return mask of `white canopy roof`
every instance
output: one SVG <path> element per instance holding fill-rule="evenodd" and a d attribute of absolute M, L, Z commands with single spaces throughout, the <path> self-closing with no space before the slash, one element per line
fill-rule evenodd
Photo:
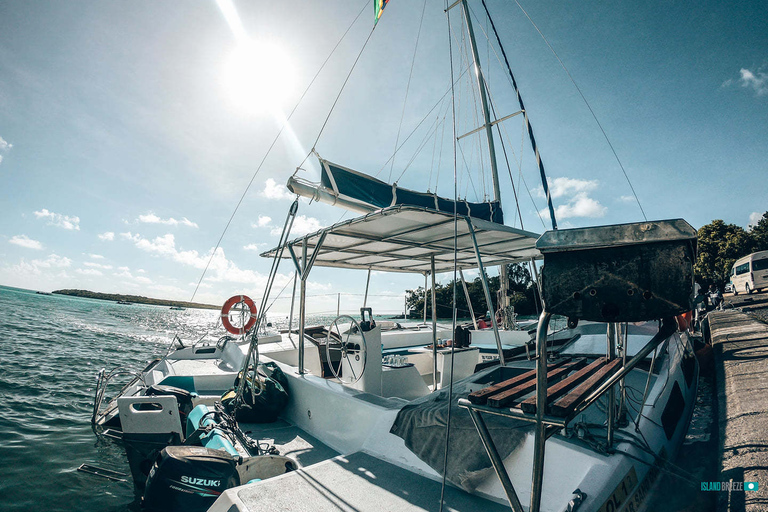
<path fill-rule="evenodd" d="M 538 234 L 479 219 L 457 216 L 455 224 L 453 214 L 412 206 L 394 206 L 340 223 L 289 242 L 289 246 L 297 257 L 301 257 L 302 243 L 306 240 L 309 255 L 322 242 L 314 263 L 321 266 L 399 272 L 425 273 L 431 270 L 431 256 L 434 255 L 436 273 L 452 271 L 454 266 L 454 223 L 456 227 L 457 264 L 459 268 L 466 269 L 478 267 L 476 255 L 469 227 L 470 221 L 474 231 L 483 265 L 492 266 L 541 257 L 535 246 Z M 277 247 L 260 255 L 266 257 L 274 257 Z M 291 257 L 287 249 L 283 254 L 284 259 Z"/>

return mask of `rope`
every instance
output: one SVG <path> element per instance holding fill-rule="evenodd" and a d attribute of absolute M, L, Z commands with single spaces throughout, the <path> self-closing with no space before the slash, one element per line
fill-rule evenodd
<path fill-rule="evenodd" d="M 270 145 L 268 149 L 250 180 L 233 211 L 203 271 L 192 295 L 189 302 L 193 301 L 216 252 L 247 193 L 270 153 L 294 114 L 308 92 L 326 65 L 348 33 L 368 6 L 367 2 L 349 26 L 318 70 L 298 100 Z"/>
<path fill-rule="evenodd" d="M 535 23 L 521 5 L 518 0 L 514 1 L 542 38 L 562 67 L 581 97 L 591 114 L 603 135 L 615 158 L 628 184 L 645 220 L 647 221 L 647 217 L 625 169 L 613 145 L 591 106 L 578 85 L 565 65 L 549 42 Z M 486 2 L 483 0 L 484 7 Z"/>
<path fill-rule="evenodd" d="M 422 10 L 419 27 L 417 34 L 415 45 L 406 88 L 406 92 L 403 104 L 403 106 L 395 144 L 395 148 L 397 148 L 398 144 L 405 112 L 414 67 L 416 54 L 419 42 L 424 16 L 426 4 L 426 0 L 424 0 Z M 395 159 L 393 157 L 391 164 L 388 181 L 391 179 Z"/>

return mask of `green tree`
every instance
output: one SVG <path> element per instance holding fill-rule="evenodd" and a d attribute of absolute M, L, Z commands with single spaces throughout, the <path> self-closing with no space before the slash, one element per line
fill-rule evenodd
<path fill-rule="evenodd" d="M 695 266 L 695 274 L 702 284 L 713 283 L 721 285 L 729 280 L 731 268 L 736 259 L 752 252 L 754 248 L 754 240 L 742 227 L 732 224 L 727 224 L 722 220 L 715 220 L 709 224 L 701 227 L 698 231 L 698 254 Z"/>
<path fill-rule="evenodd" d="M 536 289 L 527 266 L 523 264 L 510 264 L 508 267 L 510 303 L 518 314 L 529 315 L 537 313 L 536 306 L 537 297 Z M 467 283 L 467 289 L 475 315 L 481 315 L 489 311 L 495 311 L 497 304 L 497 292 L 499 288 L 499 276 L 487 277 L 493 305 L 488 308 L 480 276 Z M 443 285 L 438 284 L 436 288 L 437 314 L 438 318 L 452 318 L 453 281 Z M 406 304 L 409 310 L 414 312 L 417 318 L 422 318 L 424 309 L 424 287 L 413 290 L 407 290 Z M 456 305 L 459 317 L 469 317 L 469 311 L 460 280 L 456 281 Z M 427 305 L 428 319 L 431 314 L 431 294 L 428 290 Z"/>
<path fill-rule="evenodd" d="M 754 242 L 755 247 L 753 248 L 757 251 L 768 250 L 768 211 L 763 214 L 763 216 L 755 225 L 751 225 L 749 233 Z"/>

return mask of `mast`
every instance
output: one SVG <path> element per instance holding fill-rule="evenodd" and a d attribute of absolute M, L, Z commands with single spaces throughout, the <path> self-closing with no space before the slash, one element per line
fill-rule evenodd
<path fill-rule="evenodd" d="M 465 17 L 475 70 L 476 83 L 480 94 L 485 130 L 489 153 L 492 175 L 494 194 L 494 200 L 496 200 L 501 208 L 501 198 L 494 140 L 492 130 L 493 125 L 491 121 L 486 90 L 484 77 L 482 71 L 472 23 L 468 7 L 467 0 L 461 0 L 462 9 Z M 506 265 L 502 264 L 499 268 L 500 280 L 500 297 L 498 306 L 505 311 L 508 304 L 507 290 L 508 288 L 508 279 Z M 492 304 L 487 304 L 491 315 L 495 315 Z"/>

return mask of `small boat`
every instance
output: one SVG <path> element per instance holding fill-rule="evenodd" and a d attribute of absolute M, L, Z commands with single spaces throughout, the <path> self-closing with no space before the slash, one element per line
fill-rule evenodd
<path fill-rule="evenodd" d="M 123 305 L 133 305 L 133 303 L 128 301 L 120 300 L 115 302 L 118 304 Z"/>
<path fill-rule="evenodd" d="M 172 310 L 185 311 L 186 309 L 185 307 L 179 306 L 171 306 L 170 309 Z"/>

